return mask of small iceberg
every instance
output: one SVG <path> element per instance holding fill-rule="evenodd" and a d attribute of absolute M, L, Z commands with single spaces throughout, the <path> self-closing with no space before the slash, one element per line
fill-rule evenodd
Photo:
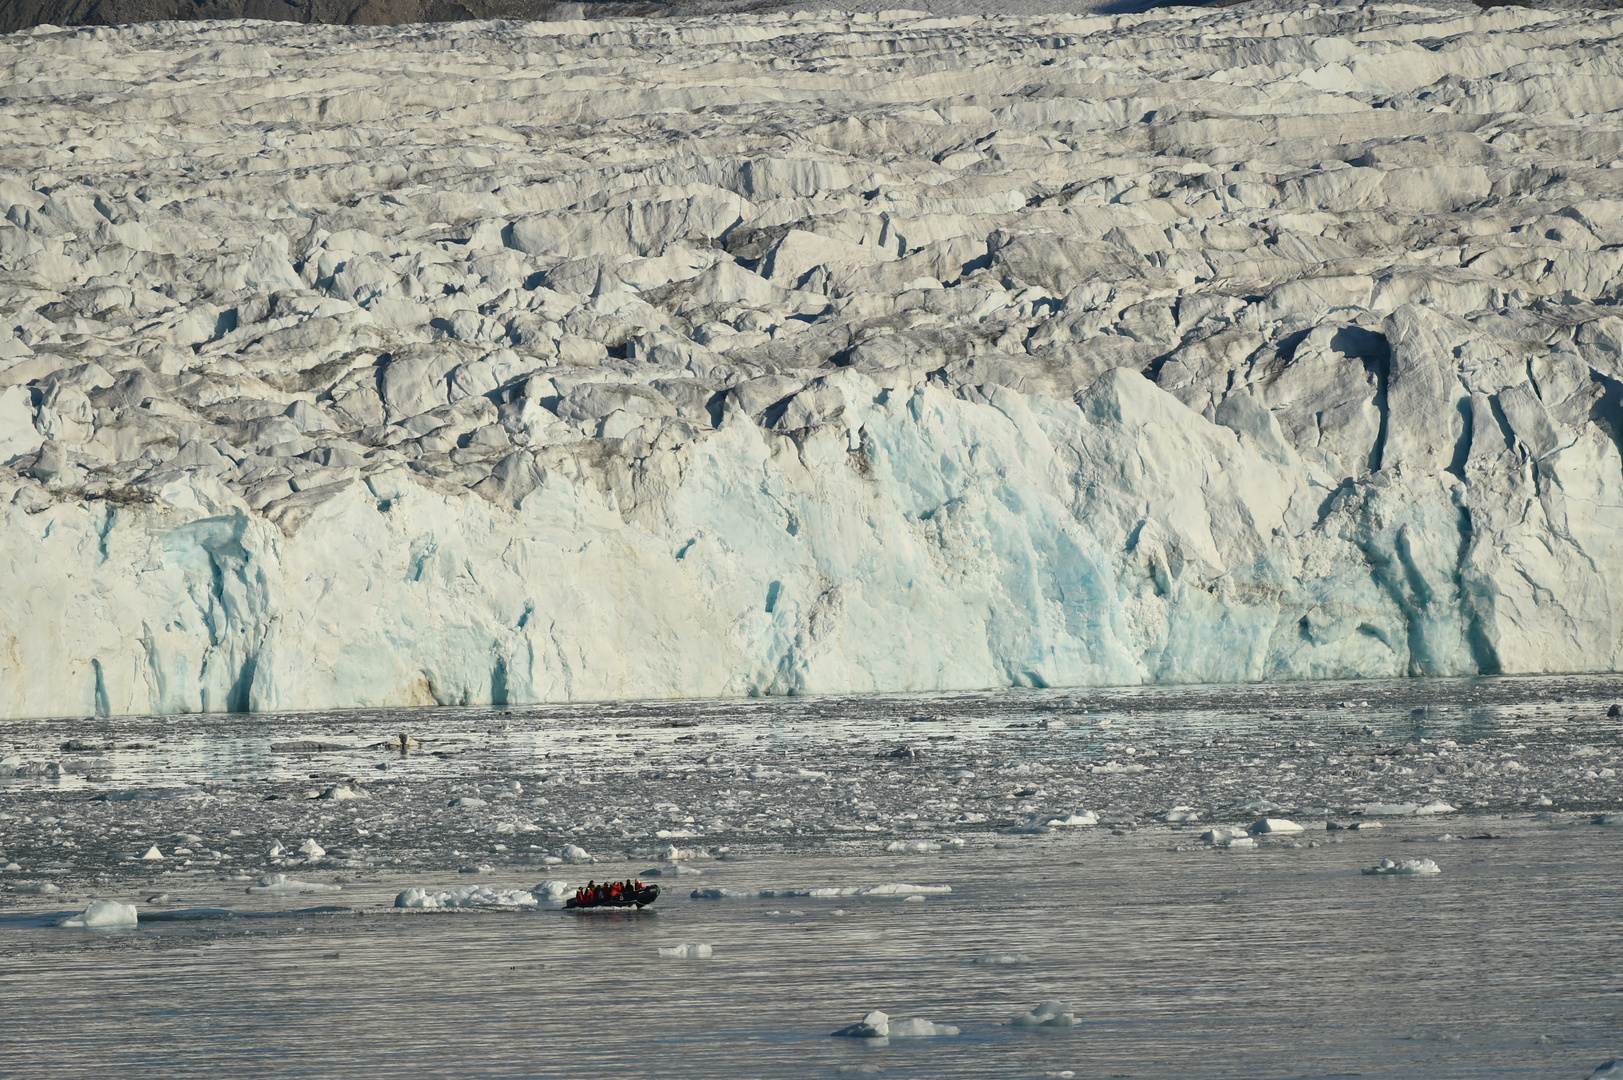
<path fill-rule="evenodd" d="M 923 840 L 902 841 L 898 840 L 886 845 L 885 852 L 897 853 L 920 854 L 938 852 L 942 850 L 942 844 L 933 841 Z"/>
<path fill-rule="evenodd" d="M 139 857 L 139 861 L 161 861 L 164 857 L 158 847 L 154 843 Z"/>
<path fill-rule="evenodd" d="M 566 881 L 558 879 L 546 879 L 530 890 L 532 895 L 540 902 L 561 904 L 572 891 Z"/>
<path fill-rule="evenodd" d="M 1440 867 L 1432 860 L 1427 858 L 1397 860 L 1383 859 L 1381 863 L 1362 872 L 1367 875 L 1392 876 L 1415 875 L 1428 875 L 1440 873 Z"/>
<path fill-rule="evenodd" d="M 1098 825 L 1098 819 L 1096 813 L 1089 811 L 1082 812 L 1044 818 L 1037 823 L 1049 827 L 1081 827 Z"/>
<path fill-rule="evenodd" d="M 953 1036 L 960 1034 L 962 1030 L 954 1025 L 938 1024 L 923 1018 L 913 1018 L 889 1025 L 889 1038 L 923 1038 Z"/>
<path fill-rule="evenodd" d="M 326 856 L 326 850 L 312 839 L 307 839 L 298 847 L 298 852 L 306 856 L 309 861 L 314 862 Z"/>
<path fill-rule="evenodd" d="M 876 1010 L 865 1015 L 861 1021 L 835 1031 L 832 1035 L 836 1037 L 858 1038 L 868 1040 L 877 1045 L 887 1045 L 890 1029 L 888 1014 Z"/>
<path fill-rule="evenodd" d="M 1062 1002 L 1051 1000 L 1040 1003 L 1031 1011 L 1010 1021 L 1010 1026 L 1033 1028 L 1067 1028 L 1077 1026 L 1080 1022 L 1070 1007 Z"/>
<path fill-rule="evenodd" d="M 248 887 L 245 891 L 251 894 L 291 894 L 336 892 L 341 890 L 341 885 L 305 882 L 293 879 L 282 873 L 276 873 L 260 879 L 257 883 Z"/>
<path fill-rule="evenodd" d="M 659 957 L 665 959 L 710 959 L 713 955 L 713 945 L 706 943 L 686 943 L 674 946 L 657 948 Z"/>
<path fill-rule="evenodd" d="M 1013 965 L 1026 964 L 1031 962 L 1030 956 L 1022 952 L 1001 952 L 989 954 L 975 958 L 972 963 L 979 965 Z"/>
<path fill-rule="evenodd" d="M 56 923 L 60 927 L 83 928 L 97 928 L 130 927 L 138 924 L 137 908 L 133 905 L 110 900 L 98 900 L 90 903 L 84 911 L 69 915 Z"/>
<path fill-rule="evenodd" d="M 475 887 L 451 891 L 429 892 L 422 888 L 410 888 L 398 894 L 395 901 L 395 908 L 430 909 L 485 907 L 537 907 L 538 900 L 529 890 L 497 890 Z"/>
<path fill-rule="evenodd" d="M 1299 834 L 1305 831 L 1302 826 L 1290 820 L 1278 818 L 1264 818 L 1257 821 L 1250 826 L 1249 831 L 1254 834 L 1263 835 L 1276 834 L 1280 835 Z"/>
<path fill-rule="evenodd" d="M 1598 1066 L 1585 1080 L 1623 1080 L 1623 1057 L 1606 1061 Z"/>

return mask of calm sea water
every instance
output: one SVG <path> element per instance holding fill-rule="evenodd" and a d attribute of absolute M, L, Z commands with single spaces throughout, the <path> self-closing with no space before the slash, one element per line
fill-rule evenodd
<path fill-rule="evenodd" d="M 0 867 L 0 1034 L 0 1074 L 21 1076 L 510 1077 L 812 1077 L 874 1071 L 897 1077 L 1581 1077 L 1623 1048 L 1623 949 L 1619 933 L 1623 827 L 1595 824 L 1620 810 L 1618 679 L 1549 679 L 972 695 L 318 715 L 14 722 L 0 728 Z M 542 881 L 625 876 L 659 868 L 665 896 L 644 914 L 579 916 L 549 907 L 407 910 L 393 906 L 401 890 L 527 889 Z M 961 1035 L 873 1046 L 829 1034 L 873 1009 L 958 1026 Z M 135 902 L 143 920 L 135 928 L 79 931 L 51 925 L 95 898 Z M 1262 837 L 1255 849 L 1221 849 L 1199 839 L 1214 824 L 1246 825 L 1262 815 L 1298 821 L 1306 832 Z M 1064 1031 L 1012 1028 L 1007 1021 L 1052 998 L 1067 1003 L 1080 1023 Z M 1439 875 L 1391 879 L 1362 873 L 1383 858 L 1436 860 Z M 274 874 L 340 890 L 305 894 L 246 891 Z M 782 895 L 889 884 L 927 887 L 881 895 Z M 711 943 L 708 960 L 660 959 L 659 947 Z M 370 798 L 309 799 L 353 780 Z M 407 754 L 376 746 L 404 730 L 421 744 Z M 1044 824 L 1089 811 L 1097 826 Z M 326 850 L 313 861 L 295 850 L 309 838 Z M 572 864 L 568 844 L 599 860 Z M 696 873 L 672 877 L 672 855 Z"/>

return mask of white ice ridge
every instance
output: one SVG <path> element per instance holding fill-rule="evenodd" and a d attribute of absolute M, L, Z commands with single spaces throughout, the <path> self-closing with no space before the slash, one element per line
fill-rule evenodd
<path fill-rule="evenodd" d="M 695 20 L 366 27 L 211 22 L 32 32 L 0 39 L 0 640 L 0 715 L 122 714 L 978 687 L 1618 669 L 1623 662 L 1623 168 L 1623 20 L 1611 12 L 1265 1 L 1236 7 L 1085 16 L 731 15 Z"/>
<path fill-rule="evenodd" d="M 713 957 L 713 945 L 706 943 L 685 943 L 680 945 L 665 947 L 658 947 L 658 954 L 660 958 L 683 959 L 708 959 Z"/>

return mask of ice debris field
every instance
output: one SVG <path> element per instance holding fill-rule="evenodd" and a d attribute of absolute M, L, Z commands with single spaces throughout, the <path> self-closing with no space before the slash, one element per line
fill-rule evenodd
<path fill-rule="evenodd" d="M 1322 1074 L 1393 1078 L 1583 1077 L 1617 1053 L 1616 998 L 1623 986 L 1615 903 L 1623 859 L 1623 678 L 1603 676 L 1060 691 L 217 717 L 7 722 L 0 735 L 0 1062 L 23 1073 L 102 1078 L 134 1024 L 169 1039 L 159 1074 L 397 1077 L 403 1044 L 421 1075 L 600 1076 L 799 1078 L 873 1072 L 909 1077 L 1290 1076 L 1319 1061 Z M 642 912 L 561 910 L 579 885 L 631 877 L 659 883 L 662 897 Z"/>
<path fill-rule="evenodd" d="M 768 14 L 643 21 L 332 28 L 260 22 L 34 30 L 0 39 L 0 529 L 0 716 L 107 715 L 970 688 L 1617 670 L 1623 636 L 1623 318 L 1623 15 L 1369 2 L 1051 16 Z"/>

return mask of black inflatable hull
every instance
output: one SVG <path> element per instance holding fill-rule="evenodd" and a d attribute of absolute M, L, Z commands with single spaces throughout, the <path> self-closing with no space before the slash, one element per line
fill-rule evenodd
<path fill-rule="evenodd" d="M 640 889 L 613 899 L 579 902 L 574 898 L 566 899 L 565 909 L 611 909 L 642 908 L 654 902 L 659 897 L 659 886 L 649 885 Z"/>

